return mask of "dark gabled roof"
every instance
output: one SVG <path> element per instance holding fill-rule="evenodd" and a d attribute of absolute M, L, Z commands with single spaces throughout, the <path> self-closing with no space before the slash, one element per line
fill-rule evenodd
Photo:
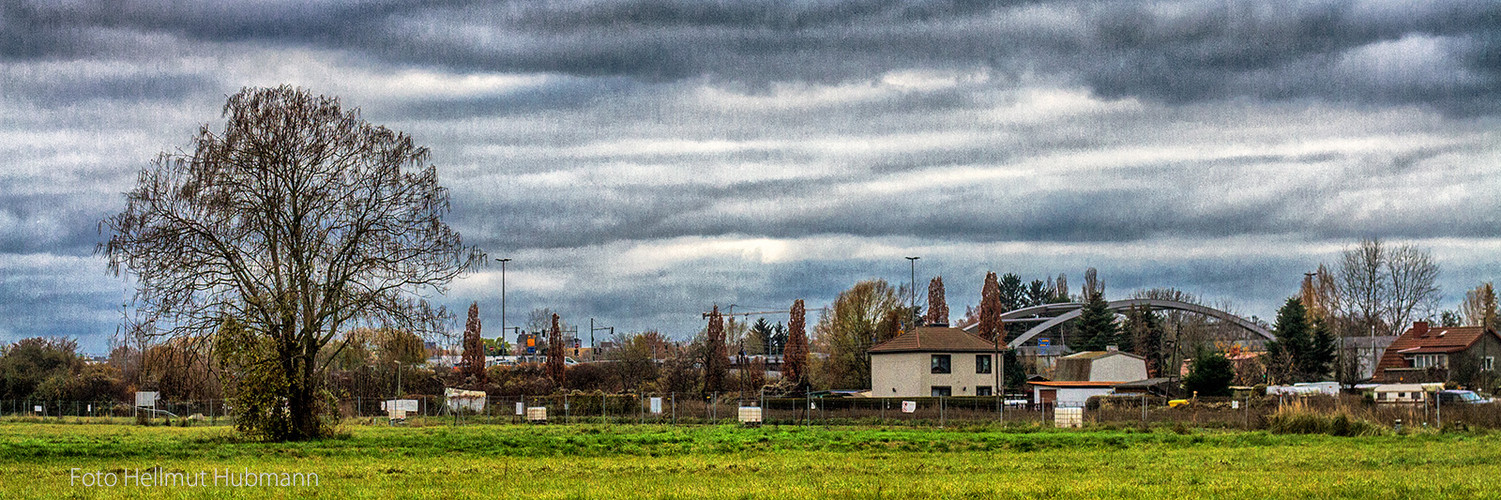
<path fill-rule="evenodd" d="M 994 352 L 997 346 L 991 342 L 957 328 L 936 327 L 918 327 L 914 331 L 905 333 L 873 347 L 868 351 L 873 354 L 907 352 Z"/>
<path fill-rule="evenodd" d="M 1468 350 L 1483 336 L 1488 335 L 1501 339 L 1497 332 L 1483 327 L 1430 327 L 1426 322 L 1417 322 L 1389 345 L 1375 368 L 1373 379 L 1380 379 L 1387 369 L 1409 368 L 1405 355 L 1433 353 L 1453 353 Z"/>

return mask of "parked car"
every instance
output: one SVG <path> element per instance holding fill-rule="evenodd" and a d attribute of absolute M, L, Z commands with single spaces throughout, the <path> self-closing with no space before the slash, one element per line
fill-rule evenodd
<path fill-rule="evenodd" d="M 1473 391 L 1467 390 L 1442 390 L 1438 394 L 1440 404 L 1481 404 L 1492 403 L 1492 399 L 1482 397 Z"/>

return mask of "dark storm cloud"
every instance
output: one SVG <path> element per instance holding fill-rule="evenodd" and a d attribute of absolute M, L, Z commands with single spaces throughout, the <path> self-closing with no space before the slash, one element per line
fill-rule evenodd
<path fill-rule="evenodd" d="M 170 34 L 192 42 L 250 42 L 273 45 L 312 45 L 369 55 L 394 63 L 477 71 L 528 72 L 630 76 L 650 81 L 700 77 L 757 84 L 773 81 L 844 81 L 871 78 L 891 69 L 989 67 L 1006 74 L 1038 73 L 1085 84 L 1103 96 L 1140 96 L 1174 103 L 1244 96 L 1269 99 L 1310 97 L 1344 102 L 1423 103 L 1453 113 L 1491 112 L 1501 85 L 1501 3 L 1481 1 L 1398 3 L 1342 1 L 1306 2 L 1082 2 L 1004 3 L 942 1 L 752 2 L 642 1 L 596 2 L 475 2 L 414 5 L 391 2 L 329 3 L 200 3 L 166 6 L 104 2 L 62 5 L 7 2 L 1 47 L 8 57 L 73 57 L 109 47 L 88 44 L 93 32 L 116 30 Z M 1413 45 L 1431 49 L 1414 55 Z"/>

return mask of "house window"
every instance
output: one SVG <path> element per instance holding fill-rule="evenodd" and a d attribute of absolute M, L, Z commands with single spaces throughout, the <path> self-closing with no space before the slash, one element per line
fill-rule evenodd
<path fill-rule="evenodd" d="M 950 355 L 944 354 L 935 354 L 931 356 L 931 373 L 936 374 L 947 374 L 951 373 L 951 359 Z"/>
<path fill-rule="evenodd" d="M 1490 371 L 1494 370 L 1494 357 L 1491 356 L 1487 356 L 1482 359 L 1481 370 L 1486 371 Z"/>
<path fill-rule="evenodd" d="M 989 386 L 977 386 L 976 391 L 976 396 L 989 396 L 993 395 L 992 388 Z"/>
<path fill-rule="evenodd" d="M 1443 368 L 1447 367 L 1447 356 L 1439 354 L 1423 354 L 1415 355 L 1412 359 L 1414 368 L 1424 369 L 1425 368 L 1436 367 Z"/>
<path fill-rule="evenodd" d="M 975 361 L 976 373 L 981 374 L 988 374 L 992 372 L 992 359 L 991 355 L 976 355 Z"/>
<path fill-rule="evenodd" d="M 936 397 L 948 397 L 952 395 L 952 390 L 950 386 L 931 386 L 931 396 Z"/>

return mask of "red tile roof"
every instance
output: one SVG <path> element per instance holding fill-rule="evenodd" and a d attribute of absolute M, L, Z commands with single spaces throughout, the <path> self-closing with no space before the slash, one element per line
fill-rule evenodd
<path fill-rule="evenodd" d="M 1381 379 L 1385 369 L 1411 368 L 1403 355 L 1431 353 L 1452 353 L 1465 351 L 1475 344 L 1483 335 L 1489 334 L 1501 339 L 1497 332 L 1483 327 L 1430 327 L 1426 322 L 1416 322 L 1413 326 L 1397 338 L 1386 350 L 1376 366 L 1372 379 Z"/>
<path fill-rule="evenodd" d="M 873 347 L 868 352 L 873 353 L 922 352 L 993 352 L 996 348 L 995 344 L 957 328 L 943 327 L 918 327 L 914 331 L 905 333 Z"/>

